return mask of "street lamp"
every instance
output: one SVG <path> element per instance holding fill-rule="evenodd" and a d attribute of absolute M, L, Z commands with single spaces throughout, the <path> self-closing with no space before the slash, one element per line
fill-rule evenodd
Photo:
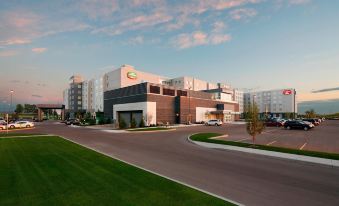
<path fill-rule="evenodd" d="M 191 82 L 189 81 L 187 81 L 189 91 L 188 89 L 188 96 L 189 100 L 188 98 L 189 102 L 189 113 L 188 124 L 192 123 L 191 122 L 191 110 L 190 106 L 191 108 L 190 101 L 190 91 L 192 88 Z"/>
<path fill-rule="evenodd" d="M 10 90 L 10 109 L 12 109 L 12 105 L 13 97 L 14 90 Z"/>

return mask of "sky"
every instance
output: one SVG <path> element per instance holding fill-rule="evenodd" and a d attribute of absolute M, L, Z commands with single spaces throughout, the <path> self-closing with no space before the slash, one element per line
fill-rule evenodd
<path fill-rule="evenodd" d="M 327 0 L 192 0 L 184 1 L 146 0 L 60 0 L 56 1 L 18 0 L 0 0 L 0 103 L 3 111 L 10 100 L 9 91 L 14 90 L 13 103 L 62 103 L 62 90 L 67 87 L 69 77 L 74 74 L 80 74 L 87 78 L 97 77 L 124 64 L 132 65 L 139 70 L 170 77 L 191 76 L 208 81 L 227 83 L 236 88 L 258 90 L 285 88 L 297 88 L 299 102 L 324 102 L 329 101 L 339 103 L 339 1 Z"/>

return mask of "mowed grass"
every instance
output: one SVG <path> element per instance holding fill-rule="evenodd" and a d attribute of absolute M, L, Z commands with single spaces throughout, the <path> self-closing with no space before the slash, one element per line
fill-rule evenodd
<path fill-rule="evenodd" d="M 231 205 L 231 204 L 219 199 L 137 168 L 65 140 L 59 137 L 51 136 L 46 137 L 4 138 L 0 138 L 0 206 L 11 205 L 84 205 L 176 205 Z"/>
<path fill-rule="evenodd" d="M 339 160 L 339 154 L 335 153 L 329 153 L 321 152 L 306 150 L 300 150 L 288 148 L 271 146 L 261 145 L 256 144 L 254 148 L 252 144 L 247 143 L 230 141 L 214 139 L 210 139 L 213 137 L 221 136 L 223 134 L 213 133 L 198 133 L 200 134 L 195 134 L 190 137 L 191 140 L 210 143 L 220 144 L 234 146 L 249 148 L 264 150 L 279 152 L 292 154 L 309 156 L 314 157 L 324 158 L 328 159 Z"/>

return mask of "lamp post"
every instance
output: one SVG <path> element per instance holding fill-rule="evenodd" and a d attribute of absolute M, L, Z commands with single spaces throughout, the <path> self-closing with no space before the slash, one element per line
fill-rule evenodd
<path fill-rule="evenodd" d="M 191 84 L 192 83 L 188 81 L 187 84 L 188 82 L 188 90 L 189 88 L 188 92 L 188 96 L 189 100 L 188 98 L 189 102 L 189 113 L 188 118 L 189 116 L 188 120 L 188 124 L 192 123 L 191 122 L 191 110 L 190 106 L 191 108 L 190 101 L 190 91 L 192 87 Z"/>
<path fill-rule="evenodd" d="M 12 105 L 13 97 L 14 90 L 10 90 L 10 109 L 12 109 Z"/>

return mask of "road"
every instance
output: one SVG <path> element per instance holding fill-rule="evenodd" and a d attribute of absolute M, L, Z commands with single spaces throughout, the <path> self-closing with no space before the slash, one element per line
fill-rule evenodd
<path fill-rule="evenodd" d="M 35 132 L 59 135 L 71 140 L 102 152 L 110 156 L 115 157 L 163 175 L 246 205 L 319 205 L 339 205 L 339 168 L 335 168 L 316 164 L 301 162 L 239 152 L 203 148 L 187 141 L 187 136 L 192 133 L 209 131 L 218 132 L 225 132 L 226 127 L 206 127 L 202 126 L 176 129 L 176 131 L 149 133 L 135 133 L 129 134 L 110 133 L 99 130 L 83 128 L 76 128 L 54 123 L 43 123 L 35 129 L 24 131 L 31 134 Z"/>

